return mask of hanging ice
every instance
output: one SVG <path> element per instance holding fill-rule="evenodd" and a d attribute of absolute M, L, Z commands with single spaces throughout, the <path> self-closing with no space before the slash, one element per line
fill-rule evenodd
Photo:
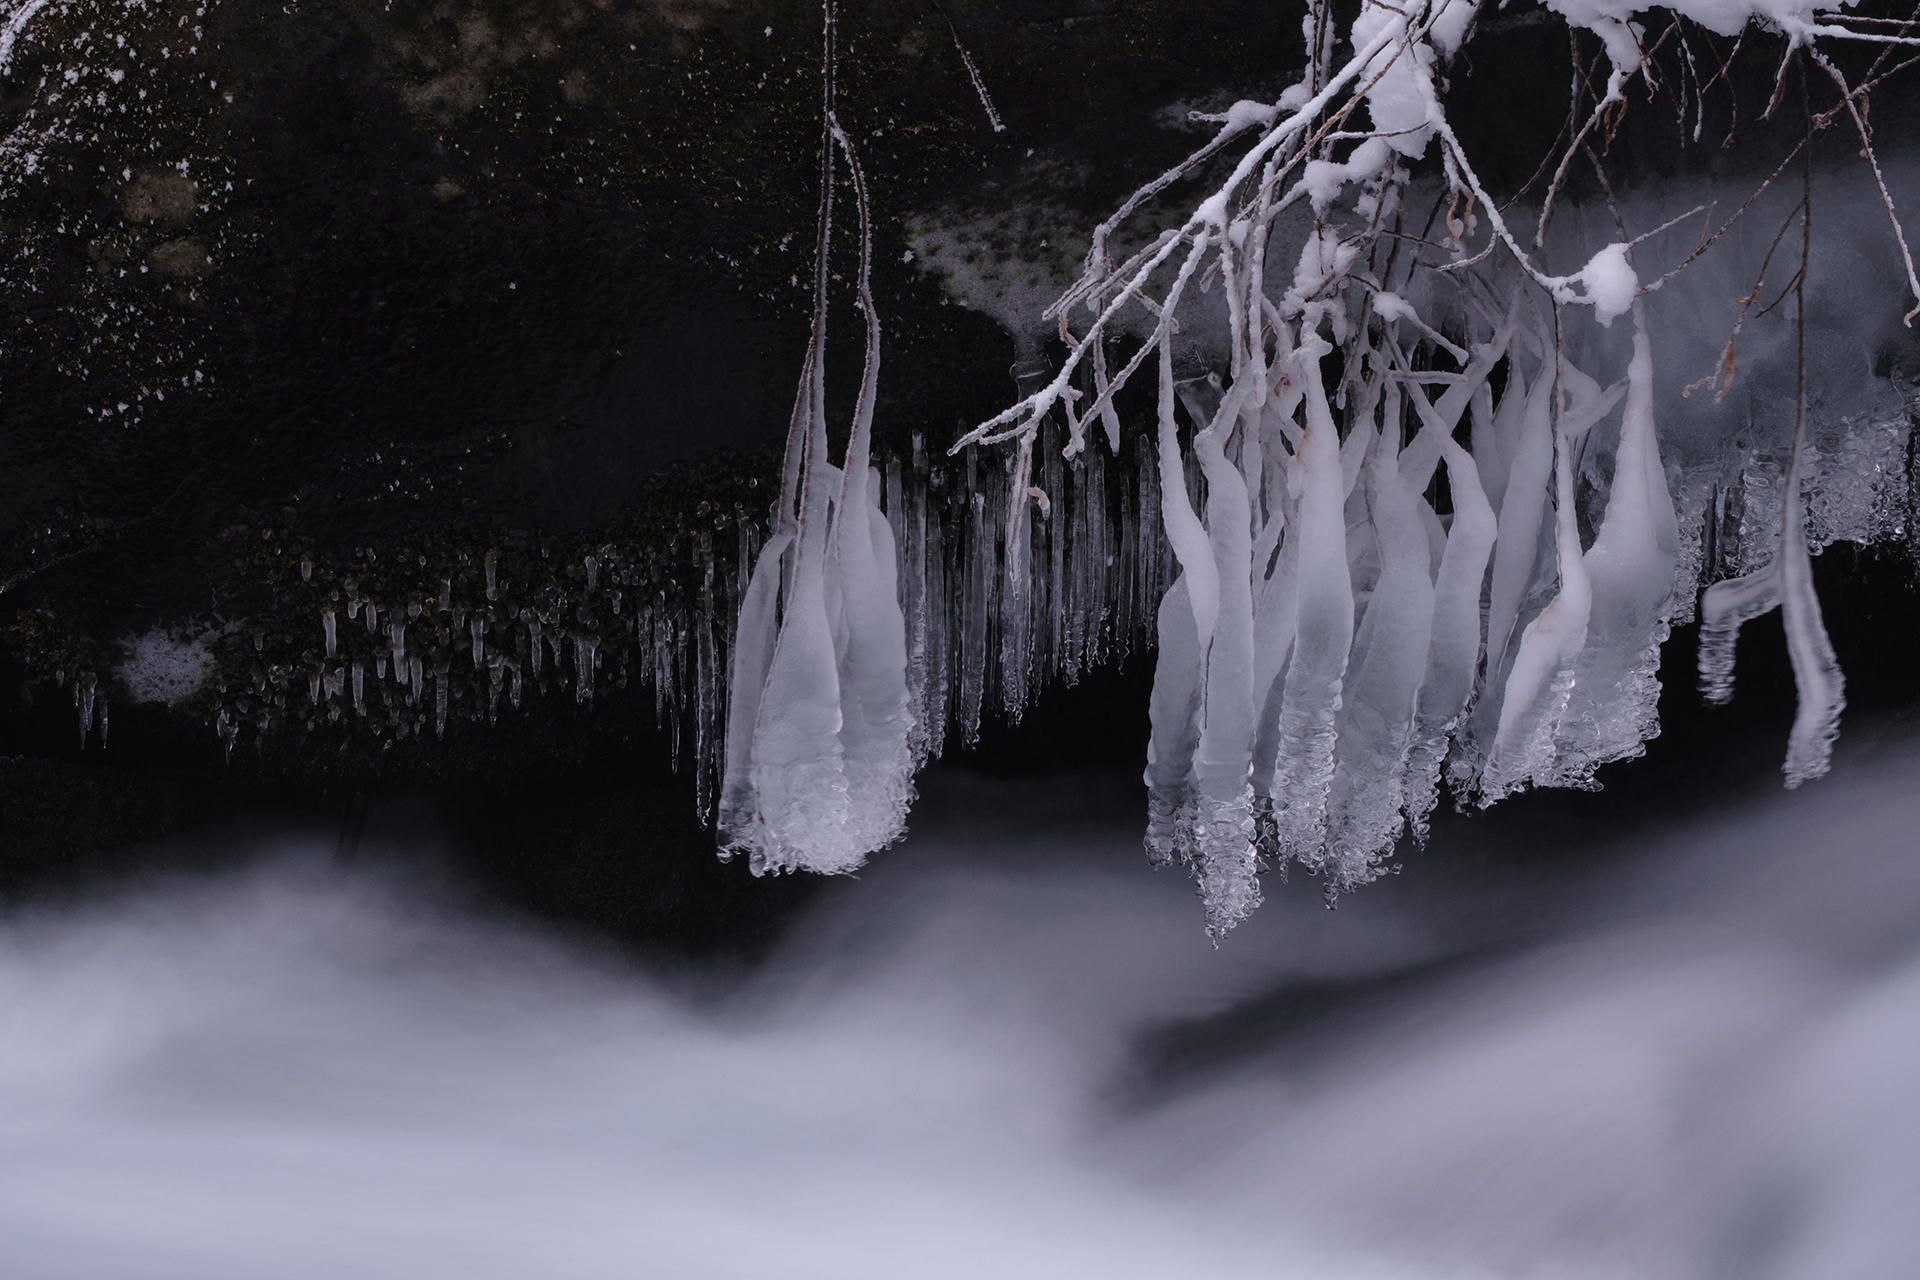
<path fill-rule="evenodd" d="M 829 873 L 849 873 L 901 834 L 912 795 L 912 718 L 908 701 L 905 625 L 898 597 L 896 547 L 878 504 L 879 486 L 868 464 L 874 399 L 879 369 L 879 321 L 868 284 L 870 247 L 865 186 L 854 150 L 835 118 L 829 77 L 823 141 L 822 198 L 817 232 L 814 321 L 787 445 L 782 490 L 774 511 L 774 530 L 748 585 L 737 624 L 719 822 L 723 857 L 745 851 L 755 874 L 801 869 Z M 846 158 L 861 234 L 859 300 L 866 323 L 865 366 L 844 468 L 830 464 L 824 392 L 829 240 L 836 149 Z M 829 10 L 826 57 L 831 67 L 833 27 Z"/>
<path fill-rule="evenodd" d="M 1147 767 L 1149 859 L 1191 873 L 1216 943 L 1261 902 L 1260 873 L 1291 861 L 1320 877 L 1329 900 L 1382 874 L 1405 833 L 1423 839 L 1444 782 L 1459 803 L 1488 804 L 1527 786 L 1593 786 L 1600 765 L 1639 753 L 1657 730 L 1659 648 L 1698 575 L 1661 452 L 1650 313 L 1668 276 L 1644 285 L 1625 225 L 1568 276 L 1548 275 L 1489 198 L 1442 109 L 1434 74 L 1462 42 L 1475 10 L 1463 0 L 1395 7 L 1365 0 L 1341 48 L 1330 6 L 1309 6 L 1306 74 L 1272 106 L 1247 102 L 1217 116 L 1216 138 L 1140 190 L 1093 233 L 1084 272 L 1043 317 L 1067 353 L 1051 377 L 1023 356 L 1021 401 L 960 438 L 953 493 L 922 456 L 869 466 L 879 331 L 861 267 L 868 359 L 843 468 L 829 463 L 824 412 L 825 261 L 817 257 L 815 318 L 770 532 L 739 595 L 718 818 L 724 847 L 750 853 L 755 870 L 849 870 L 901 832 L 915 767 L 937 753 L 949 730 L 970 742 L 988 710 L 1016 716 L 1049 674 L 1066 678 L 1151 632 L 1157 643 Z M 1742 621 L 1782 606 L 1802 701 L 1786 764 L 1789 786 L 1823 771 L 1844 690 L 1812 593 L 1803 487 L 1809 453 L 1801 425 L 1788 469 L 1778 552 L 1765 570 L 1711 588 L 1702 604 L 1702 686 L 1715 698 L 1730 691 L 1732 642 Z M 1238 142 L 1245 150 L 1187 218 L 1121 255 L 1115 240 L 1144 204 Z M 1589 93 L 1599 123 L 1645 58 L 1618 13 L 1554 6 L 1602 37 L 1612 75 Z M 1114 398 L 1150 359 L 1158 376 L 1158 419 L 1128 450 Z M 1409 235 L 1411 161 L 1438 149 L 1442 177 L 1430 237 Z M 1544 198 L 1535 236 L 1546 237 L 1554 199 L 1592 124 L 1569 144 Z M 826 154 L 845 152 L 864 227 L 864 191 L 828 97 Z M 1773 7 L 1765 16 L 1812 40 L 1846 33 Z M 1217 290 L 1224 336 L 1210 336 L 1196 296 Z M 1117 368 L 1108 359 L 1123 326 L 1139 343 Z M 1739 5 L 1701 18 L 1717 31 L 1745 20 Z M 1213 365 L 1177 378 L 1175 360 Z M 832 211 L 827 172 L 819 244 Z"/>

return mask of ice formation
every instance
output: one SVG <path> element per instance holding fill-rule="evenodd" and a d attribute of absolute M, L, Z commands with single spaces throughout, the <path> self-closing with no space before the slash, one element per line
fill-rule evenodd
<path fill-rule="evenodd" d="M 879 507 L 880 480 L 870 467 L 871 428 L 880 357 L 880 324 L 868 283 L 871 249 L 866 192 L 855 149 L 836 119 L 833 94 L 834 10 L 829 2 L 826 12 L 821 204 L 817 227 L 813 326 L 789 435 L 771 536 L 758 557 L 736 625 L 718 829 L 723 857 L 745 852 L 755 874 L 801 869 L 827 873 L 847 873 L 903 833 L 915 766 L 907 685 L 906 639 L 892 531 Z M 865 366 L 846 453 L 838 469 L 829 461 L 825 395 L 829 244 L 836 151 L 847 163 L 860 233 L 859 301 L 865 321 Z"/>
<path fill-rule="evenodd" d="M 1024 505 L 1036 441 L 1050 414 L 1066 418 L 1070 458 L 1107 435 L 1114 390 L 1157 353 L 1161 517 L 1180 575 L 1159 605 L 1146 846 L 1156 864 L 1183 863 L 1197 879 L 1209 933 L 1217 939 L 1260 903 L 1259 871 L 1292 860 L 1322 877 L 1329 898 L 1381 875 L 1402 833 L 1424 834 L 1442 774 L 1459 800 L 1486 805 L 1529 786 L 1592 786 L 1599 765 L 1633 755 L 1657 732 L 1658 648 L 1708 566 L 1684 551 L 1657 415 L 1649 298 L 1676 274 L 1644 284 L 1634 250 L 1667 226 L 1633 238 L 1615 205 L 1615 234 L 1570 275 L 1544 269 L 1553 199 L 1587 132 L 1647 67 L 1649 39 L 1624 7 L 1573 1 L 1553 7 L 1601 37 L 1609 75 L 1544 197 L 1533 246 L 1524 246 L 1486 193 L 1442 109 L 1433 77 L 1463 38 L 1475 8 L 1462 0 L 1397 7 L 1368 0 L 1346 34 L 1352 57 L 1336 59 L 1331 6 L 1311 4 L 1304 26 L 1308 73 L 1275 104 L 1243 103 L 1217 117 L 1216 139 L 1138 193 L 1094 232 L 1083 275 L 1048 309 L 1068 353 L 1051 380 L 956 445 L 1011 444 L 1016 505 Z M 1703 602 L 1702 681 L 1710 699 L 1727 695 L 1738 625 L 1777 604 L 1783 612 L 1801 704 L 1784 769 L 1790 787 L 1823 773 L 1845 697 L 1807 562 L 1806 318 L 1801 298 L 1797 418 L 1766 566 L 1709 590 Z M 1257 138 L 1191 214 L 1116 266 L 1113 241 L 1139 206 L 1249 133 Z M 1713 0 L 1677 12 L 1722 35 L 1761 19 L 1788 33 L 1788 54 L 1818 39 L 1916 42 L 1913 32 Z M 1177 390 L 1173 349 L 1199 289 L 1218 283 L 1226 370 L 1200 395 Z M 1445 240 L 1404 235 L 1411 160 L 1437 147 L 1444 169 Z M 1816 48 L 1804 54 L 1842 94 L 1823 120 L 1850 116 L 1887 212 L 1895 208 L 1852 87 Z M 1155 318 L 1126 366 L 1110 377 L 1105 348 L 1143 308 Z M 1800 296 L 1812 264 L 1810 159 L 1803 197 L 1784 224 L 1801 230 Z M 1589 329 L 1632 316 L 1625 362 Z M 1907 285 L 1920 297 L 1898 216 L 1892 218 Z M 1183 399 L 1193 428 L 1183 441 L 1174 408 Z M 1718 241 L 1748 209 L 1744 207 L 1701 244 Z"/>

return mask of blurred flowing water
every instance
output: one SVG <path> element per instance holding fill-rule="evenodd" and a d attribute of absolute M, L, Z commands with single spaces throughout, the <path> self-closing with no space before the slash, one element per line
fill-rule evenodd
<path fill-rule="evenodd" d="M 1406 872 L 1324 911 L 1315 884 L 1270 885 L 1271 903 L 1217 953 L 1207 947 L 1189 886 L 1141 865 L 1136 797 L 1097 777 L 1035 785 L 933 774 L 911 838 L 856 881 L 838 881 L 765 964 L 733 974 L 652 968 L 501 915 L 424 871 L 416 848 L 343 869 L 322 844 L 271 840 L 241 869 L 154 879 L 82 901 L 16 909 L 0 925 L 0 1264 L 8 1280 L 585 1277 L 1743 1277 L 1868 1280 L 1920 1274 L 1911 1217 L 1920 1199 L 1920 812 L 1920 751 L 1903 745 L 1857 752 L 1821 785 L 1619 839 L 1619 848 L 1571 860 L 1541 848 L 1410 855 Z M 1509 834 L 1461 822 L 1465 843 Z"/>

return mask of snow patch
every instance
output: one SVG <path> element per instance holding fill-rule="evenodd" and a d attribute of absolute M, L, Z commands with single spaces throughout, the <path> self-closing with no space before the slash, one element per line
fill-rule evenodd
<path fill-rule="evenodd" d="M 215 659 L 209 643 L 218 633 L 184 637 L 160 627 L 119 642 L 127 657 L 114 671 L 134 702 L 178 706 L 200 691 L 214 667 Z"/>

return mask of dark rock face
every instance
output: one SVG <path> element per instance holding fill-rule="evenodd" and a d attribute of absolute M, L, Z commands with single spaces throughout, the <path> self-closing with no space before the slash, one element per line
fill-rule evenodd
<path fill-rule="evenodd" d="M 784 0 L 250 5 L 174 0 L 137 12 L 97 0 L 47 8 L 18 43 L 0 93 L 7 178 L 0 200 L 0 536 L 0 769 L 1 877 L 158 835 L 249 802 L 259 786 L 325 806 L 384 788 L 426 786 L 471 802 L 481 861 L 526 899 L 651 936 L 755 910 L 736 867 L 640 902 L 630 880 L 707 853 L 685 784 L 669 778 L 651 696 L 610 678 L 592 703 L 557 695 L 484 725 L 382 751 L 315 726 L 228 764 L 212 726 L 223 695 L 275 663 L 294 669 L 319 645 L 317 612 L 346 581 L 393 573 L 393 598 L 431 598 L 443 578 L 473 585 L 490 547 L 577 572 L 580 555 L 607 544 L 672 543 L 763 505 L 799 364 L 817 178 L 819 10 Z M 991 132 L 939 11 L 917 2 L 845 6 L 840 112 L 859 140 L 875 194 L 876 291 L 885 326 L 880 431 L 895 447 L 919 431 L 935 449 L 1004 403 L 1014 345 L 987 319 L 950 305 L 908 259 L 909 217 L 937 205 L 989 213 L 1043 204 L 1082 224 L 1194 143 L 1172 110 L 1276 93 L 1292 77 L 1299 12 L 1269 4 L 1030 0 L 948 5 L 1009 127 Z M 1490 179 L 1518 188 L 1559 129 L 1570 66 L 1564 29 L 1516 10 L 1472 43 L 1451 87 Z M 205 637 L 214 672 L 199 696 L 144 706 L 115 672 L 130 636 Z M 1613 140 L 1634 166 L 1747 164 L 1739 148 L 1679 158 L 1642 111 Z M 110 748 L 76 730 L 75 682 L 88 673 L 113 712 Z M 987 747 L 1003 767 L 1041 767 L 1080 737 L 1037 738 Z M 842 337 L 829 391 L 836 413 L 851 400 L 857 360 Z M 458 626 L 420 627 L 415 640 L 444 655 L 468 643 Z M 1098 740 L 1115 756 L 1138 752 L 1132 713 Z M 1774 64 L 1760 49 L 1742 54 L 1741 85 L 1763 82 Z M 645 828 L 649 852 L 622 871 L 621 833 Z M 836 280 L 852 279 L 853 238 L 833 243 Z M 850 287 L 833 300 L 843 326 L 854 323 Z M 1496 110 L 1515 99 L 1551 104 L 1539 111 Z"/>

